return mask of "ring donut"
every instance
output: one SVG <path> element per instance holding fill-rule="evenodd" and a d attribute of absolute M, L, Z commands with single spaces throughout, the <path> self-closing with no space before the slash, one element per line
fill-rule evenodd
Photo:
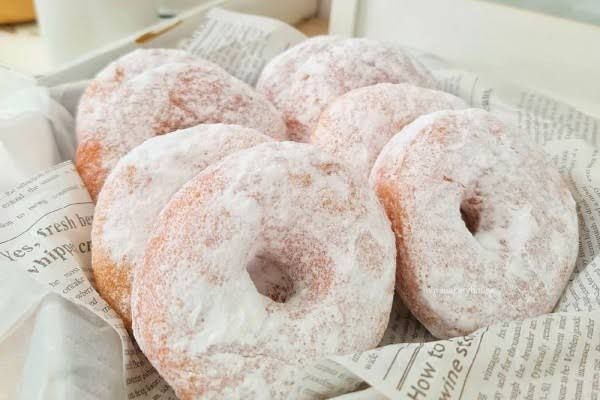
<path fill-rule="evenodd" d="M 398 255 L 397 292 L 416 318 L 436 337 L 443 338 L 467 334 L 479 328 L 506 321 L 520 320 L 551 312 L 562 293 L 574 267 L 578 249 L 578 229 L 575 202 L 558 172 L 548 164 L 543 155 L 531 147 L 494 116 L 484 110 L 469 109 L 457 111 L 441 111 L 418 118 L 390 140 L 379 156 L 372 171 L 370 180 L 385 208 L 396 235 Z"/>
<path fill-rule="evenodd" d="M 96 204 L 92 236 L 94 247 L 92 255 L 92 269 L 98 291 L 122 318 L 127 327 L 131 328 L 130 296 L 133 271 L 140 262 L 148 238 L 160 211 L 175 192 L 186 182 L 209 165 L 234 152 L 271 140 L 270 138 L 252 129 L 234 125 L 204 124 L 147 140 L 122 158 L 108 177 Z"/>
<path fill-rule="evenodd" d="M 134 147 L 149 138 L 202 123 L 221 123 L 236 124 L 256 129 L 277 139 L 285 139 L 285 126 L 278 111 L 269 102 L 247 85 L 212 64 L 196 62 L 192 64 L 174 63 L 161 66 L 142 73 L 121 84 L 114 94 L 107 99 L 97 111 L 103 118 L 90 132 L 83 134 L 76 153 L 75 164 L 86 186 L 95 200 L 107 175 L 121 157 Z"/>
<path fill-rule="evenodd" d="M 115 92 L 120 85 L 147 70 L 169 63 L 205 63 L 205 61 L 182 50 L 172 49 L 136 49 L 113 62 L 100 71 L 87 87 L 82 95 L 78 107 L 76 135 L 80 142 L 88 132 L 94 131 L 96 126 L 106 117 L 98 114 L 98 110 L 104 110 L 103 105 Z"/>
<path fill-rule="evenodd" d="M 161 214 L 146 250 L 142 266 L 136 270 L 132 296 L 133 331 L 138 343 L 150 361 L 173 388 L 180 399 L 215 398 L 290 399 L 295 380 L 306 363 L 323 356 L 350 353 L 371 348 L 378 344 L 388 323 L 394 288 L 395 258 L 394 237 L 385 214 L 374 193 L 354 172 L 313 146 L 291 142 L 264 143 L 236 153 L 205 169 L 173 196 Z"/>
<path fill-rule="evenodd" d="M 387 142 L 406 125 L 418 117 L 436 111 L 450 109 L 463 109 L 469 107 L 462 99 L 445 92 L 422 88 L 409 84 L 398 84 L 383 83 L 353 90 L 332 101 L 322 113 L 311 137 L 310 142 L 352 166 L 367 177 L 380 151 Z"/>
<path fill-rule="evenodd" d="M 266 65 L 257 84 L 257 90 L 262 93 L 282 112 L 288 128 L 288 133 L 293 140 L 304 142 L 308 141 L 324 108 L 334 99 L 350 90 L 383 82 L 396 83 L 408 82 L 425 88 L 438 86 L 432 75 L 415 59 L 399 47 L 364 38 L 344 38 L 332 36 L 318 36 L 304 41 L 277 56 Z"/>

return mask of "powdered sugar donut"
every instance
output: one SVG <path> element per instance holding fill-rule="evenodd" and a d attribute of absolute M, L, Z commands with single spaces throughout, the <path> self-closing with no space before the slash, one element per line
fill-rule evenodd
<path fill-rule="evenodd" d="M 131 326 L 130 300 L 132 272 L 140 262 L 146 242 L 160 212 L 171 196 L 186 182 L 209 165 L 232 153 L 270 140 L 270 138 L 252 129 L 234 125 L 205 124 L 150 139 L 135 148 L 121 159 L 108 177 L 96 204 L 92 237 L 94 248 L 92 255 L 92 267 L 98 291 L 119 314 L 127 326 Z"/>
<path fill-rule="evenodd" d="M 327 355 L 365 350 L 377 345 L 387 325 L 394 289 L 395 257 L 394 238 L 383 210 L 372 190 L 350 170 L 314 146 L 290 142 L 262 144 L 234 154 L 204 170 L 174 195 L 162 212 L 146 251 L 142 266 L 136 270 L 132 296 L 133 331 L 138 343 L 150 361 L 173 388 L 180 399 L 278 399 L 297 398 L 293 393 L 303 364 Z"/>
<path fill-rule="evenodd" d="M 120 158 L 130 150 L 148 138 L 203 123 L 222 123 L 237 124 L 256 129 L 277 139 L 285 139 L 285 126 L 279 113 L 270 103 L 246 84 L 220 70 L 216 70 L 211 66 L 192 64 L 173 63 L 152 69 L 136 76 L 121 85 L 116 93 L 104 103 L 104 111 L 99 110 L 100 115 L 111 115 L 96 126 L 96 130 L 85 135 L 79 145 L 75 160 L 78 171 L 94 199 L 100 190 L 106 176 Z"/>
<path fill-rule="evenodd" d="M 408 84 L 397 84 L 383 83 L 353 90 L 332 101 L 323 112 L 311 137 L 310 142 L 325 150 L 351 165 L 367 177 L 380 151 L 387 142 L 406 125 L 422 115 L 441 110 L 467 108 L 467 104 L 462 99 L 447 93 L 435 90 L 422 88 Z"/>
<path fill-rule="evenodd" d="M 551 312 L 570 277 L 578 250 L 578 230 L 575 202 L 558 172 L 548 164 L 543 155 L 514 134 L 497 118 L 482 110 L 470 109 L 461 111 L 442 111 L 421 117 L 405 128 L 386 145 L 377 159 L 370 178 L 391 220 L 396 236 L 398 254 L 397 291 L 411 311 L 431 333 L 440 338 L 462 335 L 498 322 L 523 319 Z"/>
<path fill-rule="evenodd" d="M 207 67 L 213 66 L 216 71 L 219 67 L 181 50 L 173 49 L 137 49 L 123 56 L 110 64 L 100 71 L 87 87 L 82 96 L 78 105 L 77 126 L 76 132 L 78 140 L 82 140 L 86 134 L 95 131 L 95 127 L 107 117 L 103 115 L 99 115 L 99 111 L 105 111 L 104 104 L 115 92 L 120 85 L 143 72 L 168 63 L 192 63 L 196 62 Z"/>
<path fill-rule="evenodd" d="M 263 70 L 257 84 L 257 90 L 265 95 L 283 113 L 291 139 L 298 141 L 308 141 L 322 110 L 335 98 L 353 89 L 384 82 L 397 83 L 406 82 L 425 87 L 435 87 L 436 83 L 430 73 L 416 60 L 399 47 L 363 38 L 344 38 L 332 36 L 321 36 L 309 39 L 275 57 Z"/>

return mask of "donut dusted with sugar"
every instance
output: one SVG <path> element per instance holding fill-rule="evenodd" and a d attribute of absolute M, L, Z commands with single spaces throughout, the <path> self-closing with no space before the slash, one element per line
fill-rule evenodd
<path fill-rule="evenodd" d="M 380 151 L 389 140 L 405 126 L 421 115 L 448 109 L 463 109 L 469 107 L 462 99 L 447 93 L 435 90 L 422 88 L 408 84 L 397 84 L 383 83 L 353 90 L 332 101 L 323 112 L 309 141 L 350 165 L 367 177 Z"/>
<path fill-rule="evenodd" d="M 174 63 L 192 63 L 196 62 L 206 65 L 206 61 L 181 50 L 173 49 L 137 49 L 112 62 L 97 74 L 87 87 L 82 96 L 78 105 L 77 124 L 76 132 L 78 140 L 82 140 L 87 134 L 98 129 L 97 126 L 110 116 L 104 115 L 98 111 L 105 111 L 104 104 L 115 92 L 119 86 L 143 72 L 165 64 Z"/>
<path fill-rule="evenodd" d="M 75 159 L 76 167 L 93 198 L 97 196 L 107 175 L 121 157 L 134 147 L 151 137 L 202 123 L 221 123 L 236 124 L 256 129 L 277 139 L 285 139 L 285 126 L 278 111 L 263 97 L 246 84 L 231 76 L 214 64 L 196 62 L 192 64 L 176 63 L 166 64 L 141 73 L 121 84 L 115 92 L 97 111 L 104 119 L 85 134 L 79 144 Z"/>
<path fill-rule="evenodd" d="M 424 87 L 435 87 L 436 83 L 429 71 L 401 48 L 369 39 L 359 38 L 344 38 L 332 36 L 319 36 L 305 41 L 280 54 L 264 67 L 257 85 L 257 90 L 265 95 L 283 114 L 292 140 L 304 142 L 308 141 L 324 108 L 337 97 L 353 89 L 384 82 L 397 83 L 407 82 Z"/>
<path fill-rule="evenodd" d="M 500 322 L 525 319 L 551 312 L 564 289 L 573 270 L 578 250 L 578 230 L 575 203 L 566 185 L 557 171 L 548 164 L 543 155 L 511 132 L 500 120 L 483 110 L 469 109 L 460 111 L 442 111 L 421 117 L 406 127 L 385 146 L 375 163 L 370 179 L 392 223 L 396 236 L 398 254 L 397 291 L 410 310 L 434 336 L 444 338 L 467 334 L 479 328 Z"/>
<path fill-rule="evenodd" d="M 135 148 L 121 159 L 109 176 L 96 204 L 92 236 L 94 251 L 92 255 L 92 267 L 97 290 L 122 318 L 127 327 L 131 327 L 130 297 L 133 270 L 140 263 L 147 240 L 160 212 L 171 196 L 185 183 L 208 166 L 230 154 L 271 140 L 270 138 L 252 129 L 235 125 L 205 124 L 174 132 L 169 135 L 152 138 Z"/>
<path fill-rule="evenodd" d="M 162 212 L 147 247 L 142 265 L 136 270 L 132 296 L 133 331 L 140 347 L 159 372 L 173 388 L 180 399 L 292 399 L 304 364 L 328 355 L 345 354 L 376 347 L 388 323 L 394 288 L 395 258 L 394 237 L 384 212 L 375 195 L 362 179 L 329 155 L 310 145 L 284 142 L 263 144 L 236 153 L 205 169 L 174 195 Z"/>

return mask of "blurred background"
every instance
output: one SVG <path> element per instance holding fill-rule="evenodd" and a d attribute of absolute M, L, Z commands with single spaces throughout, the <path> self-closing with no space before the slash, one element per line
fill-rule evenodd
<path fill-rule="evenodd" d="M 0 0 L 0 64 L 25 72 L 35 74 L 43 74 L 90 51 L 94 50 L 133 33 L 196 8 L 208 5 L 219 6 L 237 11 L 269 16 L 297 25 L 312 20 L 305 28 L 309 33 L 313 32 L 326 33 L 330 1 L 306 0 L 241 0 L 219 1 L 193 0 Z"/>
<path fill-rule="evenodd" d="M 600 25 L 600 2 L 597 0 L 491 0 L 499 3 L 545 13 L 569 19 Z"/>
<path fill-rule="evenodd" d="M 352 36 L 365 36 L 411 46 L 437 55 L 459 67 L 533 88 L 574 105 L 585 112 L 600 116 L 600 0 L 126 0 L 0 0 L 0 67 L 28 76 L 42 76 L 108 47 L 127 37 L 138 37 L 162 29 L 160 24 L 174 18 L 182 18 L 212 7 L 222 7 L 237 11 L 269 16 L 285 21 L 308 35 L 331 33 Z"/>

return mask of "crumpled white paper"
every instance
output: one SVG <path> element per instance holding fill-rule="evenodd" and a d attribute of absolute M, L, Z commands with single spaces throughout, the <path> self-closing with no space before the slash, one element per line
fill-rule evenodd
<path fill-rule="evenodd" d="M 0 97 L 0 169 L 2 173 L 0 177 L 0 190 L 5 190 L 28 178 L 32 175 L 73 156 L 77 144 L 73 135 L 74 127 L 74 117 L 62 104 L 52 98 L 48 89 L 39 87 L 31 87 L 8 92 Z"/>

